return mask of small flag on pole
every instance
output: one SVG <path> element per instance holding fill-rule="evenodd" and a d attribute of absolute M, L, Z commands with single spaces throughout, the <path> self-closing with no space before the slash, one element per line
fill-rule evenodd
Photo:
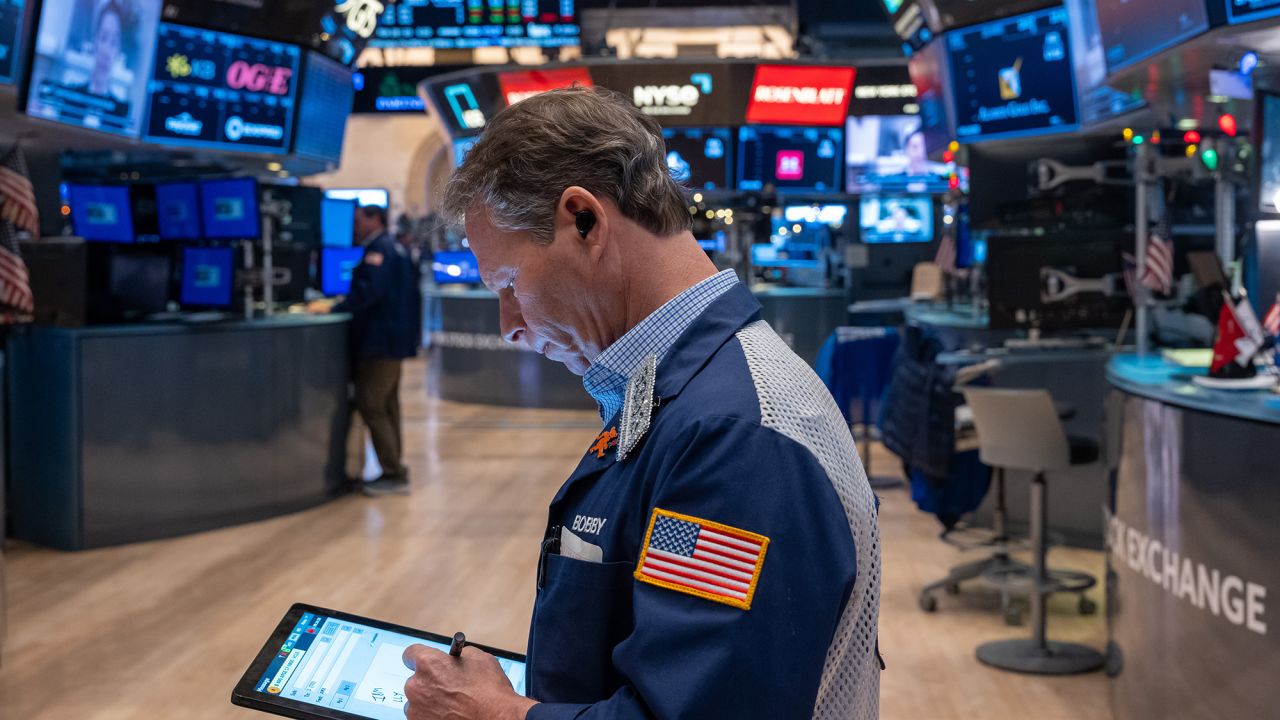
<path fill-rule="evenodd" d="M 1144 265 L 1141 279 L 1143 286 L 1161 294 L 1168 295 L 1172 292 L 1174 269 L 1174 248 L 1172 240 L 1172 231 L 1167 214 L 1149 234 Z"/>
<path fill-rule="evenodd" d="M 1280 335 L 1280 293 L 1278 293 L 1274 302 L 1264 317 L 1262 324 L 1266 333 L 1273 336 Z"/>
<path fill-rule="evenodd" d="M 15 145 L 0 163 L 0 322 L 11 322 L 28 317 L 35 310 L 27 268 L 21 257 L 18 241 L 22 233 L 38 236 L 39 223 L 33 187 L 27 175 L 25 160 L 19 147 Z"/>

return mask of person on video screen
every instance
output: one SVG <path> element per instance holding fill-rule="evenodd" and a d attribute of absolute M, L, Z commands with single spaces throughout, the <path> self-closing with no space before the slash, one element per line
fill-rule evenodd
<path fill-rule="evenodd" d="M 876 228 L 878 232 L 897 235 L 912 235 L 919 234 L 923 228 L 920 220 L 912 216 L 907 207 L 898 203 L 886 203 L 885 207 L 888 212 L 883 214 Z"/>

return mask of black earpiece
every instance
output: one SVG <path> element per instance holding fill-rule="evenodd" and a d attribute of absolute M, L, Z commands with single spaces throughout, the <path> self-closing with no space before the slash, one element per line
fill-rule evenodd
<path fill-rule="evenodd" d="M 596 225 L 596 217 L 592 211 L 588 210 L 584 210 L 576 213 L 575 220 L 576 227 L 581 237 L 585 239 L 590 231 Z"/>

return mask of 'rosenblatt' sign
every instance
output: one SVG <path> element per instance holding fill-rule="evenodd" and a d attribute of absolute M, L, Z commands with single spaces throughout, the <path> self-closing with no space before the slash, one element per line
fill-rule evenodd
<path fill-rule="evenodd" d="M 498 77 L 503 96 L 508 105 L 513 105 L 520 101 L 554 89 L 570 87 L 576 84 L 583 87 L 593 87 L 592 80 L 586 68 L 561 68 L 557 69 L 512 72 L 500 73 Z"/>
<path fill-rule="evenodd" d="M 746 115 L 749 124 L 792 124 L 841 126 L 845 123 L 855 72 L 855 68 L 847 67 L 759 65 L 756 70 Z"/>

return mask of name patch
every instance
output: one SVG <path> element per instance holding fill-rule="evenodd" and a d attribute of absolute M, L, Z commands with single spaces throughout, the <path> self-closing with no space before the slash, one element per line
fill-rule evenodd
<path fill-rule="evenodd" d="M 604 518 L 577 515 L 574 520 L 571 526 L 572 531 L 580 533 L 599 535 L 608 520 Z"/>

